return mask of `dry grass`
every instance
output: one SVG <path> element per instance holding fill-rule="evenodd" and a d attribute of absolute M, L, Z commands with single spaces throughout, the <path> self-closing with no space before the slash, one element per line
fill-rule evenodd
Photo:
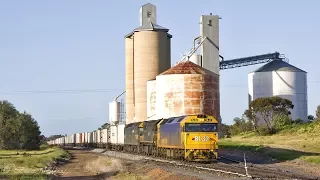
<path fill-rule="evenodd" d="M 230 148 L 238 148 L 242 149 L 258 151 L 267 153 L 269 155 L 274 157 L 279 160 L 289 160 L 300 159 L 309 162 L 320 164 L 320 123 L 311 123 L 309 124 L 297 125 L 293 125 L 289 127 L 277 134 L 268 136 L 258 136 L 254 133 L 244 134 L 230 138 L 225 139 L 221 139 L 219 143 L 221 147 Z"/>
<path fill-rule="evenodd" d="M 140 175 L 133 174 L 128 172 L 122 172 L 118 174 L 117 175 L 112 177 L 113 178 L 109 178 L 107 179 L 114 180 L 146 180 L 151 178 L 149 178 L 140 176 Z"/>

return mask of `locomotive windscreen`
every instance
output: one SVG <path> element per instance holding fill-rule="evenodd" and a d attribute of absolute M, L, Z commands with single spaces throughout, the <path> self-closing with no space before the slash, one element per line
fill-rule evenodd
<path fill-rule="evenodd" d="M 217 132 L 217 124 L 209 123 L 186 123 L 185 126 L 185 132 Z"/>

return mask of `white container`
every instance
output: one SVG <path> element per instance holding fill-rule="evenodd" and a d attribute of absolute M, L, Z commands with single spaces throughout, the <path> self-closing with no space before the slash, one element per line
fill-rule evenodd
<path fill-rule="evenodd" d="M 101 130 L 97 130 L 96 133 L 97 131 L 97 143 L 99 143 L 100 145 L 101 141 Z"/>
<path fill-rule="evenodd" d="M 125 124 L 119 124 L 118 127 L 118 144 L 124 144 L 124 132 Z"/>
<path fill-rule="evenodd" d="M 111 132 L 111 137 L 110 140 L 111 138 L 111 143 L 114 144 L 118 144 L 118 127 L 116 125 L 112 125 L 110 126 Z"/>
<path fill-rule="evenodd" d="M 109 136 L 109 129 L 102 129 L 101 132 L 102 139 L 101 140 L 102 143 L 108 143 L 110 141 L 109 138 L 110 134 Z"/>
<path fill-rule="evenodd" d="M 80 142 L 80 133 L 76 133 L 76 144 L 79 144 Z"/>
<path fill-rule="evenodd" d="M 114 144 L 124 144 L 124 130 L 125 124 L 120 124 L 118 125 L 114 125 L 110 126 L 111 128 L 111 143 Z"/>
<path fill-rule="evenodd" d="M 88 140 L 87 138 L 88 143 L 92 143 L 92 132 L 88 132 Z"/>

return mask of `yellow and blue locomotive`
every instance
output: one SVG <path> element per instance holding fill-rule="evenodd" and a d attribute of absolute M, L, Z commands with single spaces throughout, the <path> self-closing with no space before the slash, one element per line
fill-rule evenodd
<path fill-rule="evenodd" d="M 147 121 L 127 124 L 124 129 L 124 150 L 130 152 L 142 153 L 144 154 L 177 159 L 184 159 L 190 161 L 209 161 L 217 159 L 218 141 L 218 121 L 213 116 L 201 115 L 186 115 L 188 116 L 171 117 L 171 118 Z"/>

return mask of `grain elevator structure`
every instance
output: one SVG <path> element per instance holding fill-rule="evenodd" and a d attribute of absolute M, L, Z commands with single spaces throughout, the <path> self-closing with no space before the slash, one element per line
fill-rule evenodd
<path fill-rule="evenodd" d="M 195 54 L 196 50 L 188 56 L 187 61 L 181 61 L 176 65 L 171 68 L 171 40 L 172 36 L 168 33 L 169 29 L 157 25 L 156 16 L 156 7 L 149 3 L 144 5 L 140 9 L 140 26 L 136 28 L 129 34 L 125 36 L 126 80 L 126 124 L 137 122 L 187 115 L 203 114 L 212 115 L 219 121 L 220 121 L 219 63 L 219 17 L 211 14 L 200 16 L 200 35 L 198 38 L 197 49 L 200 49 L 200 54 Z M 196 59 L 196 61 L 192 61 L 188 59 Z"/>
<path fill-rule="evenodd" d="M 171 47 L 171 40 L 172 36 L 168 33 L 169 29 L 157 25 L 156 18 L 156 7 L 150 3 L 143 5 L 140 9 L 140 26 L 136 28 L 129 34 L 125 36 L 126 81 L 126 124 L 139 121 L 143 121 L 147 119 L 147 81 L 154 78 L 159 74 L 170 68 L 171 64 L 171 55 L 170 51 Z"/>

